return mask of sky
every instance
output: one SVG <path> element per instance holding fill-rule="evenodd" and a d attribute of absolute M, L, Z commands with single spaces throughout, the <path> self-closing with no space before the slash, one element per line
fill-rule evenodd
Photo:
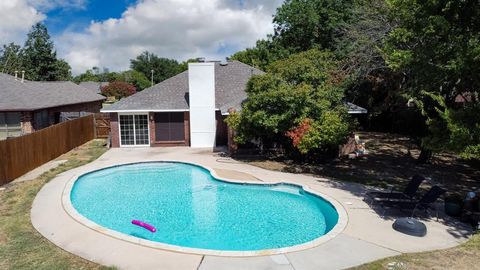
<path fill-rule="evenodd" d="M 71 64 L 74 75 L 96 66 L 114 71 L 129 69 L 129 60 L 146 50 L 163 57 L 184 61 L 190 58 L 203 57 L 212 60 L 220 60 L 235 52 L 255 45 L 255 41 L 262 38 L 273 32 L 272 17 L 277 7 L 281 5 L 282 0 L 0 0 L 0 45 L 12 42 L 23 45 L 26 35 L 33 24 L 40 22 L 45 23 L 54 41 L 58 56 Z"/>

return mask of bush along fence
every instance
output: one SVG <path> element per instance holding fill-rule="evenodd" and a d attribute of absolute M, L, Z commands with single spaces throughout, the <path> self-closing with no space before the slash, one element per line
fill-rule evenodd
<path fill-rule="evenodd" d="M 95 120 L 94 115 L 89 115 L 77 119 L 68 121 L 48 127 L 39 131 L 27 135 L 0 141 L 0 185 L 6 184 L 12 181 L 18 177 L 55 158 L 95 138 Z"/>

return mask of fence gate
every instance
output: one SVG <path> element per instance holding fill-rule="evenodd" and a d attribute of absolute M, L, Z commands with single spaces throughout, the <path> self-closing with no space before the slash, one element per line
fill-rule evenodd
<path fill-rule="evenodd" d="M 95 116 L 95 122 L 96 138 L 108 138 L 110 133 L 110 115 L 107 113 L 96 113 Z"/>

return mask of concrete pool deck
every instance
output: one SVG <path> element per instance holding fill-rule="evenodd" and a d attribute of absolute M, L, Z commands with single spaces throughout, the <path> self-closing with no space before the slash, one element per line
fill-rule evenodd
<path fill-rule="evenodd" d="M 320 269 L 342 269 L 407 252 L 418 252 L 453 247 L 466 240 L 469 234 L 469 230 L 449 220 L 422 219 L 428 230 L 427 236 L 420 238 L 401 234 L 392 229 L 393 218 L 382 218 L 363 201 L 363 195 L 367 189 L 359 184 L 337 182 L 312 176 L 271 171 L 221 157 L 211 151 L 182 147 L 172 148 L 123 148 L 111 149 L 94 162 L 60 174 L 44 186 L 35 199 L 31 211 L 32 224 L 40 233 L 56 245 L 67 251 L 94 262 L 109 266 L 115 266 L 121 269 L 291 269 L 297 270 Z M 222 257 L 207 255 L 188 254 L 152 248 L 124 241 L 91 229 L 72 218 L 65 210 L 62 204 L 62 194 L 68 182 L 86 172 L 110 166 L 127 163 L 161 160 L 175 160 L 195 163 L 214 169 L 219 176 L 238 180 L 270 182 L 287 182 L 300 184 L 336 199 L 345 209 L 348 216 L 348 224 L 342 232 L 332 239 L 314 248 L 277 255 L 248 257 Z"/>

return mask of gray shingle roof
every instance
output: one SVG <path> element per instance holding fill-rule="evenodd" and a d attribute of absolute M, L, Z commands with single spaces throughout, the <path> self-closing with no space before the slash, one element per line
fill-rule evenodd
<path fill-rule="evenodd" d="M 87 81 L 85 82 L 80 82 L 79 86 L 80 86 L 89 90 L 93 93 L 100 94 L 101 92 L 101 87 L 102 87 L 109 84 L 108 82 L 101 82 Z"/>
<path fill-rule="evenodd" d="M 110 112 L 113 111 L 144 111 L 167 110 L 189 110 L 188 99 L 188 70 L 144 90 L 111 105 L 102 111 Z M 247 95 L 245 91 L 248 80 L 254 75 L 259 75 L 264 73 L 264 72 L 238 61 L 230 61 L 227 65 L 223 66 L 218 62 L 215 63 L 215 74 L 216 108 L 221 110 L 222 113 L 226 113 L 228 109 L 232 107 L 238 110 L 241 108 L 241 103 L 246 99 Z"/>
<path fill-rule="evenodd" d="M 94 93 L 72 82 L 67 81 L 57 82 L 38 82 L 25 80 L 23 83 L 8 74 L 0 73 L 0 111 L 28 111 L 61 106 L 82 103 L 104 100 L 106 98 Z"/>

